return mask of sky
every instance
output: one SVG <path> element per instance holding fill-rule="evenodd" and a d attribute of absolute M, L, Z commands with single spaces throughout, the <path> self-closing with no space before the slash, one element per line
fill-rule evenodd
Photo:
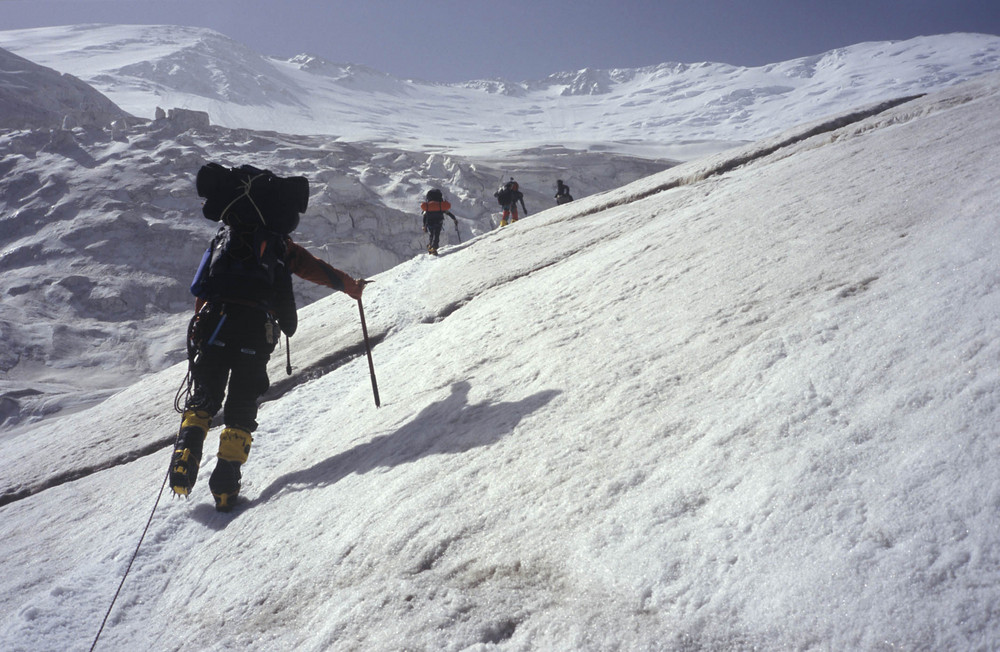
<path fill-rule="evenodd" d="M 639 0 L 595 1 L 508 0 L 501 2 L 446 0 L 419 3 L 408 0 L 372 0 L 365 2 L 330 0 L 275 1 L 187 0 L 0 0 L 4 30 L 82 23 L 171 24 L 213 28 L 263 54 L 286 58 L 306 52 L 333 62 L 363 64 L 398 77 L 441 82 L 457 82 L 498 77 L 514 81 L 539 80 L 551 74 L 588 68 L 634 68 L 668 62 L 696 63 L 706 61 L 756 67 L 867 41 L 903 40 L 917 36 L 955 32 L 1000 33 L 1000 3 L 977 0 L 845 0 L 835 3 L 824 0 L 705 0 L 680 2 Z"/>

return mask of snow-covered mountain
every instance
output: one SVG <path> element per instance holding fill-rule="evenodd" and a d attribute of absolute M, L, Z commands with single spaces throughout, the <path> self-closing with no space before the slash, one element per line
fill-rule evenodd
<path fill-rule="evenodd" d="M 19 127 L 0 132 L 3 173 L 0 177 L 0 342 L 0 422 L 13 428 L 74 405 L 85 405 L 183 358 L 183 325 L 190 307 L 188 281 L 214 224 L 202 219 L 192 179 L 203 162 L 252 163 L 285 175 L 307 175 L 312 187 L 309 212 L 295 238 L 354 276 L 369 276 L 391 268 L 423 251 L 417 204 L 428 187 L 443 187 L 460 218 L 460 231 L 445 231 L 453 245 L 494 228 L 492 191 L 501 178 L 516 173 L 532 214 L 551 205 L 555 178 L 567 179 L 578 199 L 616 188 L 669 167 L 679 159 L 691 159 L 816 118 L 882 100 L 930 91 L 997 68 L 1000 37 L 963 34 L 928 37 L 900 43 L 863 44 L 810 58 L 750 69 L 714 64 L 665 64 L 648 69 L 562 73 L 534 82 L 473 82 L 446 86 L 398 79 L 361 66 L 329 63 L 305 54 L 280 62 L 209 30 L 177 26 L 87 26 L 0 32 L 0 47 L 65 74 L 59 78 L 41 68 L 12 68 L 0 73 L 3 88 L 18 84 L 38 89 L 37 114 Z M 66 74 L 82 78 L 135 118 L 108 107 L 103 127 L 86 120 L 53 130 L 53 118 L 65 110 L 57 99 L 79 84 Z M 326 293 L 305 283 L 297 289 L 306 304 Z"/>
<path fill-rule="evenodd" d="M 0 70 L 4 71 L 0 77 L 0 129 L 9 130 L 43 128 L 48 127 L 70 129 L 77 126 L 92 126 L 103 127 L 128 116 L 124 111 L 92 87 L 76 78 L 39 65 L 5 50 L 0 50 Z"/>
<path fill-rule="evenodd" d="M 363 66 L 332 63 L 304 53 L 287 61 L 265 56 L 216 32 L 196 27 L 88 25 L 0 32 L 0 45 L 30 60 L 82 78 L 133 114 L 152 119 L 155 106 L 208 111 L 213 124 L 235 128 L 336 136 L 342 140 L 371 142 L 393 147 L 481 156 L 533 145 L 563 145 L 573 149 L 601 148 L 653 158 L 682 159 L 768 136 L 785 125 L 818 119 L 849 107 L 935 89 L 995 69 L 1000 63 L 1000 38 L 991 35 L 955 34 L 923 37 L 905 41 L 867 43 L 753 69 L 717 63 L 667 63 L 642 69 L 565 71 L 537 81 L 480 80 L 462 84 L 440 84 L 398 79 Z"/>
<path fill-rule="evenodd" d="M 418 204 L 428 187 L 444 188 L 460 219 L 460 232 L 445 232 L 454 241 L 493 229 L 494 189 L 501 177 L 516 170 L 531 211 L 553 203 L 549 188 L 557 177 L 571 178 L 578 197 L 631 182 L 667 167 L 672 162 L 549 147 L 476 158 L 345 142 L 326 136 L 307 136 L 214 127 L 205 115 L 183 109 L 141 111 L 155 118 L 132 118 L 108 101 L 104 121 L 84 120 L 83 100 L 72 94 L 82 86 L 96 99 L 101 95 L 81 82 L 6 53 L 7 60 L 20 62 L 0 72 L 0 85 L 13 90 L 2 96 L 20 100 L 19 87 L 31 87 L 34 95 L 28 110 L 7 116 L 18 121 L 0 135 L 4 174 L 0 178 L 0 271 L 0 293 L 6 298 L 0 310 L 0 422 L 10 426 L 109 394 L 145 374 L 174 364 L 183 354 L 182 326 L 192 301 L 186 285 L 215 224 L 201 218 L 193 181 L 199 167 L 210 160 L 235 165 L 248 162 L 286 175 L 303 174 L 311 180 L 310 210 L 297 239 L 355 276 L 370 276 L 423 251 Z M 196 30 L 209 43 L 198 55 L 172 51 L 171 28 L 145 48 L 134 48 L 146 55 L 162 55 L 148 65 L 125 58 L 122 69 L 160 71 L 166 80 L 173 79 L 168 68 L 199 71 L 203 78 L 176 82 L 183 88 L 201 92 L 219 82 L 214 96 L 265 102 L 274 85 L 246 66 L 255 58 L 220 35 Z M 76 44 L 85 55 L 110 48 L 118 58 L 132 49 L 102 43 L 103 31 L 87 32 L 92 40 Z M 256 76 L 263 89 L 256 95 L 237 93 L 227 84 L 239 76 Z M 304 283 L 298 293 L 305 304 L 326 293 Z M 76 109 L 65 109 L 67 96 Z M 146 102 L 162 99 L 147 94 Z"/>
<path fill-rule="evenodd" d="M 201 484 L 190 501 L 159 499 L 177 417 L 170 409 L 184 366 L 149 375 L 100 405 L 0 436 L 4 505 L 0 506 L 0 648 L 7 650 L 201 650 L 981 650 L 1000 641 L 1000 557 L 996 554 L 1000 499 L 1000 320 L 1000 214 L 1000 72 L 920 97 L 858 108 L 784 130 L 747 146 L 692 161 L 445 248 L 440 258 L 416 257 L 378 275 L 364 297 L 383 407 L 374 408 L 355 304 L 340 293 L 304 308 L 291 352 L 297 372 L 285 378 L 279 350 L 245 475 L 247 506 L 233 515 L 218 515 Z M 128 136 L 147 147 L 151 166 L 164 135 Z M 180 153 L 205 134 L 194 130 L 171 137 Z M 54 237 L 35 250 L 65 247 Z M 291 152 L 295 140 L 273 137 Z"/>

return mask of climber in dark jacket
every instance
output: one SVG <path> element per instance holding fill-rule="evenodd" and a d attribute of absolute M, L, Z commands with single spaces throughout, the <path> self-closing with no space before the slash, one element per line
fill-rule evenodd
<path fill-rule="evenodd" d="M 564 184 L 563 180 L 557 180 L 557 184 L 555 198 L 558 206 L 574 200 L 570 192 L 569 186 Z"/>
<path fill-rule="evenodd" d="M 524 204 L 523 194 L 519 189 L 519 185 L 512 176 L 509 181 L 499 188 L 494 194 L 502 208 L 502 214 L 500 226 L 505 226 L 510 223 L 518 221 L 519 217 L 516 203 L 520 202 L 525 216 L 529 214 Z"/>
<path fill-rule="evenodd" d="M 169 483 L 175 494 L 188 496 L 197 478 L 205 437 L 217 412 L 224 411 L 216 466 L 208 482 L 218 510 L 228 512 L 240 491 L 241 467 L 247 461 L 257 422 L 257 401 L 269 387 L 267 364 L 282 332 L 291 337 L 297 329 L 297 317 L 291 274 L 344 293 L 360 301 L 366 281 L 358 280 L 320 260 L 285 235 L 261 227 L 265 216 L 254 202 L 230 203 L 222 213 L 223 225 L 206 252 L 191 289 L 197 298 L 188 334 L 190 385 L 170 464 Z M 240 211 L 251 214 L 249 218 L 236 214 Z"/>

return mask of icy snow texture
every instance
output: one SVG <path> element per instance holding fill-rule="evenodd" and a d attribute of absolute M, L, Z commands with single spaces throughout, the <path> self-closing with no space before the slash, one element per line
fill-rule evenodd
<path fill-rule="evenodd" d="M 365 295 L 383 406 L 374 408 L 353 302 L 339 294 L 306 308 L 293 348 L 301 370 L 264 403 L 246 475 L 248 506 L 235 516 L 215 514 L 206 487 L 198 486 L 191 501 L 163 501 L 101 640 L 101 649 L 237 650 L 242 649 L 573 649 L 983 649 L 1000 637 L 992 607 L 1000 597 L 997 521 L 1000 263 L 995 255 L 999 193 L 1000 76 L 993 75 L 800 141 L 801 128 L 732 153 L 692 162 L 598 197 L 588 198 L 380 274 Z M 160 487 L 168 456 L 165 440 L 155 451 L 4 505 L 1 646 L 11 650 L 83 648 L 96 633 Z M 1 442 L 8 491 L 117 456 L 124 460 L 177 426 L 169 406 L 182 366 L 139 382 L 99 407 Z M 736 156 L 750 162 L 719 175 Z M 271 375 L 282 379 L 278 354 Z"/>
<path fill-rule="evenodd" d="M 1000 76 L 995 72 L 920 99 L 845 107 L 842 120 L 801 121 L 749 145 L 708 156 L 447 247 L 439 258 L 415 257 L 377 275 L 364 296 L 383 406 L 374 409 L 355 304 L 340 293 L 306 307 L 292 347 L 296 373 L 283 376 L 284 350 L 277 350 L 246 476 L 247 509 L 231 517 L 216 514 L 203 483 L 190 501 L 162 501 L 97 648 L 109 650 L 546 649 L 989 649 L 1000 635 L 993 611 L 1000 595 L 997 547 L 1000 263 L 995 254 L 1000 200 Z M 87 649 L 116 590 L 160 489 L 178 419 L 170 407 L 185 367 L 178 365 L 141 379 L 95 407 L 6 430 L 1 437 L 0 649 Z M 131 282 L 144 289 L 164 257 L 152 234 L 172 227 L 171 243 L 209 225 L 151 217 L 188 211 L 199 138 L 248 143 L 248 151 L 301 152 L 302 138 L 275 134 L 175 132 L 165 119 L 128 132 L 128 143 L 77 132 L 48 153 L 49 132 L 6 133 L 4 147 L 20 147 L 14 166 L 42 158 L 32 177 L 4 174 L 4 183 L 29 186 L 28 201 L 65 200 L 68 223 L 82 194 L 96 208 L 76 218 L 105 228 L 105 240 L 79 241 L 74 229 L 28 214 L 48 234 L 0 253 L 21 259 L 0 277 L 22 279 L 3 299 L 32 309 L 29 268 L 55 261 L 72 273 L 52 276 L 47 289 L 68 312 L 77 297 L 120 311 L 88 265 L 123 249 L 144 260 Z M 59 359 L 98 395 L 106 387 L 82 346 Z M 128 184 L 142 168 L 174 170 L 160 183 Z M 116 346 L 103 342 L 108 365 L 125 365 L 127 332 Z M 64 332 L 79 326 L 69 313 L 52 315 L 53 328 Z M 2 327 L 41 334 L 18 316 Z M 376 146 L 341 144 L 362 160 Z M 211 468 L 218 429 L 212 429 L 204 467 Z M 150 153 L 120 162 L 114 155 L 134 148 Z M 184 326 L 151 319 L 166 333 Z M 5 207 L 3 229 L 18 225 Z"/>
<path fill-rule="evenodd" d="M 0 50 L 0 128 L 6 130 L 48 127 L 61 128 L 71 128 L 79 126 L 105 126 L 117 119 L 129 117 L 124 111 L 89 85 L 70 75 L 62 75 L 54 70 L 39 65 L 5 50 Z"/>

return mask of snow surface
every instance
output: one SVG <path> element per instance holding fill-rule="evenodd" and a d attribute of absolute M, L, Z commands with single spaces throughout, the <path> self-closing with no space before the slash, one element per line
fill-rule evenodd
<path fill-rule="evenodd" d="M 997 409 L 1000 404 L 1000 262 L 996 254 L 1000 197 L 1000 72 L 918 98 L 850 107 L 825 120 L 790 120 L 786 129 L 748 145 L 703 157 L 443 248 L 441 258 L 415 257 L 376 275 L 364 298 L 383 407 L 374 408 L 355 304 L 339 293 L 300 310 L 301 330 L 292 341 L 293 376 L 284 376 L 285 349 L 276 351 L 245 480 L 246 507 L 233 515 L 216 514 L 203 479 L 190 501 L 158 499 L 178 418 L 171 406 L 185 366 L 148 374 L 96 406 L 8 429 L 0 439 L 2 460 L 0 650 L 89 650 L 149 519 L 149 529 L 96 647 L 102 650 L 469 650 L 992 649 L 1000 638 L 1000 574 Z M 178 176 L 143 200 L 188 209 L 191 189 Z M 80 182 L 107 183 L 97 170 L 116 166 L 112 139 L 100 166 L 65 163 Z M 136 139 L 151 152 L 170 144 L 168 119 Z M 54 233 L 18 255 L 29 261 L 68 246 Z M 151 221 L 150 234 L 124 243 L 143 248 L 149 266 L 159 265 Z M 176 132 L 176 169 L 199 131 Z M 127 194 L 104 217 L 128 224 Z M 2 137 L 22 144 L 50 136 L 17 132 Z M 86 269 L 51 291 L 87 283 Z M 294 136 L 252 135 L 286 147 Z M 213 467 L 213 428 L 203 467 Z M 4 304 L 36 290 L 5 293 Z"/>
<path fill-rule="evenodd" d="M 0 50 L 0 128 L 5 130 L 16 129 L 32 129 L 46 126 L 68 129 L 83 125 L 102 127 L 127 116 L 126 112 L 84 82 L 32 62 L 5 50 Z"/>

